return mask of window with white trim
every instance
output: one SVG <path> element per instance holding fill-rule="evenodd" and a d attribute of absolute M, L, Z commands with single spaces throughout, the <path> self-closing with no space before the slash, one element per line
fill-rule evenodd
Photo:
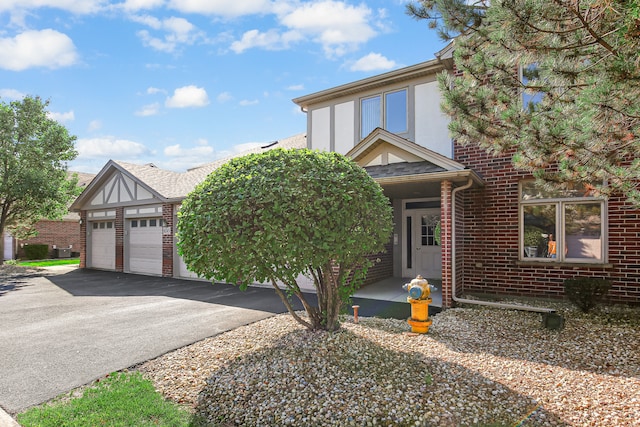
<path fill-rule="evenodd" d="M 532 181 L 523 181 L 520 187 L 520 255 L 523 260 L 540 260 L 552 262 L 602 263 L 606 262 L 606 200 L 593 196 L 593 192 L 587 187 L 578 185 L 571 189 L 551 191 L 542 189 Z"/>
<path fill-rule="evenodd" d="M 376 128 L 380 127 L 392 133 L 400 134 L 408 132 L 408 93 L 407 89 L 401 89 L 361 99 L 360 112 L 361 119 L 360 124 L 360 131 L 361 139 L 364 138 Z"/>

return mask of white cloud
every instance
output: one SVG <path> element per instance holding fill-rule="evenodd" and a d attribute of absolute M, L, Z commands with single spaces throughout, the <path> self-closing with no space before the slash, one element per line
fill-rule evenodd
<path fill-rule="evenodd" d="M 232 146 L 231 149 L 216 152 L 216 158 L 219 159 L 233 156 L 243 152 L 259 148 L 263 146 L 267 145 L 267 143 L 261 143 L 252 142 L 248 143 L 243 143 Z"/>
<path fill-rule="evenodd" d="M 326 0 L 315 2 L 305 3 L 301 6 L 281 16 L 281 23 L 289 28 L 308 35 L 323 46 L 326 56 L 340 56 L 366 42 L 375 36 L 376 32 L 370 24 L 374 19 L 373 12 L 364 4 L 353 6 L 341 1 Z"/>
<path fill-rule="evenodd" d="M 160 109 L 160 104 L 158 103 L 152 103 L 154 104 L 149 104 L 144 106 L 139 110 L 135 112 L 135 115 L 139 116 L 143 116 L 143 117 L 156 115 L 159 113 Z"/>
<path fill-rule="evenodd" d="M 272 9 L 272 5 L 270 0 L 169 0 L 169 7 L 184 13 L 194 13 L 212 15 L 217 15 L 229 18 L 247 15 L 269 13 Z"/>
<path fill-rule="evenodd" d="M 78 159 L 80 160 L 103 157 L 101 158 L 124 160 L 135 159 L 142 155 L 149 153 L 149 150 L 142 144 L 132 141 L 124 139 L 119 139 L 113 136 L 107 136 L 103 137 L 86 139 L 78 139 L 76 143 L 76 149 L 78 152 Z"/>
<path fill-rule="evenodd" d="M 209 104 L 209 101 L 207 93 L 205 89 L 192 85 L 190 85 L 175 89 L 173 96 L 167 98 L 164 105 L 169 108 L 203 107 Z"/>
<path fill-rule="evenodd" d="M 48 117 L 60 123 L 64 123 L 69 122 L 75 120 L 75 116 L 73 110 L 72 111 L 66 112 L 65 113 L 49 112 L 47 114 Z"/>
<path fill-rule="evenodd" d="M 156 8 L 161 6 L 164 4 L 164 0 L 127 0 L 120 6 L 126 11 L 133 12 L 141 10 L 147 10 Z"/>
<path fill-rule="evenodd" d="M 298 31 L 289 31 L 282 33 L 272 29 L 266 32 L 262 32 L 254 29 L 244 33 L 241 40 L 233 42 L 230 47 L 235 53 L 241 53 L 250 48 L 262 48 L 268 50 L 280 50 L 287 49 L 290 45 L 292 43 L 302 40 L 304 36 Z"/>
<path fill-rule="evenodd" d="M 33 67 L 44 67 L 53 69 L 73 65 L 78 61 L 78 55 L 72 40 L 66 35 L 51 29 L 26 31 L 12 38 L 0 38 L 0 68 L 16 71 L 21 71 Z"/>
<path fill-rule="evenodd" d="M 196 41 L 206 39 L 205 34 L 187 20 L 179 17 L 172 17 L 161 20 L 152 16 L 145 15 L 141 16 L 131 16 L 132 20 L 147 26 L 154 30 L 163 31 L 167 34 L 161 37 L 157 37 L 153 35 L 147 30 L 141 30 L 137 32 L 138 37 L 142 40 L 143 44 L 156 50 L 170 53 L 175 51 L 181 45 L 193 45 Z"/>
<path fill-rule="evenodd" d="M 202 159 L 212 155 L 214 151 L 212 147 L 207 145 L 202 145 L 202 142 L 199 142 L 199 146 L 190 148 L 184 148 L 179 144 L 169 146 L 164 149 L 164 154 L 165 156 L 174 158 L 179 157 L 183 158 L 186 157 L 190 157 L 196 159 L 202 163 Z"/>
<path fill-rule="evenodd" d="M 93 120 L 89 123 L 88 130 L 88 131 L 92 132 L 98 130 L 102 128 L 102 122 L 99 120 Z"/>
<path fill-rule="evenodd" d="M 103 9 L 109 2 L 106 0 L 2 0 L 0 3 L 0 12 L 8 11 L 10 12 L 24 10 L 28 10 L 40 8 L 52 8 L 64 10 L 76 14 L 85 14 L 94 13 Z"/>
<path fill-rule="evenodd" d="M 209 146 L 206 139 L 202 138 L 195 141 L 196 146 L 192 147 L 183 147 L 179 144 L 165 147 L 163 151 L 164 157 L 169 160 L 159 162 L 160 167 L 175 171 L 186 170 L 215 160 L 214 151 L 213 147 Z"/>
<path fill-rule="evenodd" d="M 378 53 L 369 53 L 369 54 L 361 58 L 352 64 L 350 68 L 351 71 L 370 71 L 389 70 L 397 66 L 396 62 L 388 59 L 382 55 Z"/>
<path fill-rule="evenodd" d="M 158 88 L 153 87 L 149 87 L 148 89 L 147 87 L 146 93 L 150 95 L 157 94 L 157 93 L 166 94 L 167 92 L 166 90 Z"/>
<path fill-rule="evenodd" d="M 3 98 L 10 100 L 21 100 L 27 95 L 15 89 L 0 89 L 0 99 Z"/>
<path fill-rule="evenodd" d="M 219 103 L 225 103 L 232 100 L 233 98 L 233 96 L 228 92 L 221 92 L 216 98 Z"/>
<path fill-rule="evenodd" d="M 259 104 L 259 101 L 257 100 L 243 100 L 239 102 L 239 105 L 244 107 L 245 106 L 250 106 Z"/>
<path fill-rule="evenodd" d="M 299 91 L 304 90 L 304 85 L 302 84 L 297 84 L 295 85 L 291 85 L 287 87 L 287 90 L 294 91 Z"/>

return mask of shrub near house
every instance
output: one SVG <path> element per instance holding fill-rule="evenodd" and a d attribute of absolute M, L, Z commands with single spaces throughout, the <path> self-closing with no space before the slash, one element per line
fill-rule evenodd
<path fill-rule="evenodd" d="M 338 153 L 312 151 L 307 149 L 291 150 L 274 149 L 265 153 L 249 155 L 234 159 L 217 169 L 184 200 L 178 218 L 178 249 L 189 269 L 208 279 L 219 279 L 245 288 L 254 281 L 271 283 L 293 316 L 310 329 L 336 330 L 339 326 L 338 317 L 343 302 L 353 294 L 364 278 L 371 263 L 367 256 L 382 251 L 389 239 L 393 225 L 390 205 L 379 185 L 355 162 Z M 312 307 L 306 300 L 296 280 L 303 273 L 313 278 L 318 297 L 318 307 Z M 309 316 L 309 323 L 296 315 L 284 292 L 297 296 L 302 302 Z M 284 285 L 284 291 L 279 288 L 278 281 Z"/>

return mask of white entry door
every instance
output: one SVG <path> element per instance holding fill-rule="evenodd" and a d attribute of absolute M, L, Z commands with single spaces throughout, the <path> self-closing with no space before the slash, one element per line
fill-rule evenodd
<path fill-rule="evenodd" d="M 128 249 L 128 271 L 132 273 L 137 273 L 158 275 L 162 275 L 162 234 L 163 220 L 160 218 L 141 218 L 139 219 L 133 219 L 128 221 L 129 228 Z"/>
<path fill-rule="evenodd" d="M 436 240 L 435 235 L 435 231 L 440 219 L 440 209 L 425 209 L 407 210 L 405 214 L 405 238 L 403 264 L 403 277 L 413 277 L 420 275 L 426 278 L 440 278 L 442 273 L 442 256 L 440 244 Z"/>

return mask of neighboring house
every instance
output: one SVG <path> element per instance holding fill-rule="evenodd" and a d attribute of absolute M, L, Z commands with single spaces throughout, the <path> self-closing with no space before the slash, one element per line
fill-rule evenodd
<path fill-rule="evenodd" d="M 640 211 L 619 198 L 600 199 L 578 189 L 570 194 L 541 194 L 531 186 L 531 177 L 513 168 L 509 157 L 494 158 L 475 145 L 460 146 L 450 139 L 448 128 L 449 118 L 440 111 L 441 97 L 436 77 L 441 72 L 456 73 L 452 58 L 452 44 L 429 61 L 294 99 L 308 117 L 306 133 L 281 141 L 273 146 L 296 147 L 335 151 L 350 156 L 380 184 L 393 205 L 395 228 L 386 252 L 375 256 L 381 260 L 370 272 L 369 280 L 391 277 L 410 278 L 419 274 L 425 277 L 441 279 L 443 307 L 451 307 L 462 292 L 540 297 L 562 297 L 564 279 L 580 276 L 610 278 L 613 282 L 610 298 L 617 302 L 640 303 Z M 177 211 L 184 196 L 226 159 L 183 173 L 164 171 L 150 165 L 134 165 L 110 161 L 71 207 L 81 214 L 82 236 L 81 266 L 136 273 L 192 278 L 177 254 L 174 236 Z M 556 257 L 549 253 L 551 234 L 555 235 Z"/>
<path fill-rule="evenodd" d="M 49 246 L 49 256 L 54 258 L 57 254 L 56 249 L 69 249 L 68 254 L 72 253 L 76 254 L 80 254 L 80 229 L 79 222 L 80 216 L 75 212 L 69 212 L 64 217 L 59 220 L 42 220 L 35 224 L 35 228 L 37 235 L 29 239 L 21 240 L 13 238 L 10 233 L 4 232 L 4 260 L 18 258 L 25 257 L 24 246 L 31 244 L 45 244 Z M 81 187 L 86 187 L 96 175 L 86 173 L 69 171 L 69 174 L 78 174 L 78 185 Z"/>

